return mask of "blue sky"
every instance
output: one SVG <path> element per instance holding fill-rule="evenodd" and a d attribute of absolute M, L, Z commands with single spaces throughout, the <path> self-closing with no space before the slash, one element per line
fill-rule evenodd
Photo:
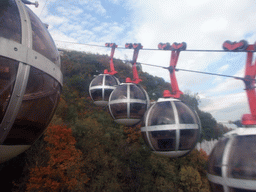
<path fill-rule="evenodd" d="M 88 51 L 94 53 L 109 54 L 110 50 L 106 48 L 83 46 L 83 45 L 63 43 L 62 41 L 91 44 L 103 45 L 107 42 L 114 42 L 121 47 L 124 47 L 125 43 L 140 43 L 146 48 L 157 48 L 158 43 L 175 42 L 187 42 L 187 49 L 222 49 L 223 42 L 227 40 L 238 41 L 245 39 L 252 45 L 256 40 L 256 3 L 252 0 L 163 0 L 159 1 L 153 0 L 67 0 L 39 0 L 39 9 L 30 6 L 43 22 L 49 24 L 49 30 L 53 38 L 56 42 L 57 47 L 82 51 Z M 219 121 L 238 120 L 245 113 L 249 113 L 249 110 L 243 82 L 235 79 L 184 72 L 177 72 L 177 77 L 180 88 L 183 92 L 198 93 L 201 99 L 200 108 L 205 111 L 209 112 Z M 177 67 L 178 68 L 188 69 L 244 77 L 245 57 L 245 53 L 181 52 Z M 138 62 L 153 64 L 163 66 L 169 66 L 170 52 L 162 51 L 146 51 L 141 50 L 138 58 Z M 169 72 L 159 68 L 154 68 L 143 65 L 143 70 L 155 76 L 161 77 L 169 81 Z M 120 49 L 117 49 L 114 57 L 122 59 L 132 59 L 132 51 Z"/>

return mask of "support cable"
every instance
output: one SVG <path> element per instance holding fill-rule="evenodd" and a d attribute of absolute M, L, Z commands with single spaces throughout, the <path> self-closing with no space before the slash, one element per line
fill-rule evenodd
<path fill-rule="evenodd" d="M 43 11 L 47 4 L 49 0 L 47 0 L 45 3 L 43 8 L 42 9 L 40 15 L 39 13 L 39 18 L 43 12 Z"/>
<path fill-rule="evenodd" d="M 220 76 L 225 77 L 236 78 L 234 79 L 244 80 L 245 78 L 235 76 L 227 75 L 213 73 L 207 72 L 197 71 L 193 70 L 181 69 L 175 68 L 175 71 L 182 71 L 191 72 L 204 74 L 211 75 Z"/>
<path fill-rule="evenodd" d="M 238 79 L 240 80 L 255 81 L 255 79 L 248 79 L 240 77 L 228 75 L 219 74 L 215 73 L 205 72 L 193 70 L 184 69 L 176 68 L 174 70 L 176 71 L 180 71 L 191 72 L 204 74 L 208 75 L 212 75 L 226 77 Z M 173 68 L 167 67 L 165 67 L 157 65 L 142 63 L 138 62 L 138 64 L 145 65 L 153 67 L 157 67 L 169 70 L 169 71 L 172 70 L 173 70 Z"/>

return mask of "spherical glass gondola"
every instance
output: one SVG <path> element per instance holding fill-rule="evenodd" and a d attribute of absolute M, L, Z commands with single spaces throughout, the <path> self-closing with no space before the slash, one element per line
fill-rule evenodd
<path fill-rule="evenodd" d="M 235 130 L 230 132 L 229 132 L 216 144 L 209 157 L 208 163 L 207 174 L 213 192 L 256 192 L 256 128 L 239 128 Z"/>
<path fill-rule="evenodd" d="M 0 85 L 0 163 L 8 160 L 23 152 L 31 146 L 42 134 L 48 125 L 52 117 L 57 105 L 60 96 L 60 92 L 62 84 L 62 74 L 60 70 L 60 57 L 55 45 L 48 31 L 45 26 L 34 13 L 19 0 L 8 0 L 0 2 Z"/>
<path fill-rule="evenodd" d="M 94 78 L 90 84 L 89 89 L 89 93 L 91 98 L 94 102 L 96 105 L 103 106 L 107 106 L 108 104 L 109 99 L 110 95 L 115 88 L 116 88 L 116 86 L 120 84 L 119 80 L 114 76 L 107 74 L 100 74 Z"/>
<path fill-rule="evenodd" d="M 143 137 L 146 143 L 155 153 L 169 156 L 174 158 L 183 156 L 189 153 L 195 146 L 199 138 L 200 134 L 201 127 L 199 118 L 194 110 L 191 109 L 186 105 L 178 99 L 170 98 L 160 98 L 155 104 L 151 106 L 144 116 L 143 126 L 141 130 Z"/>
<path fill-rule="evenodd" d="M 149 106 L 149 98 L 147 92 L 139 85 L 131 83 L 121 83 L 111 94 L 109 100 L 109 110 L 115 122 L 129 126 L 131 126 L 136 124 L 140 122 L 143 117 L 144 114 Z"/>

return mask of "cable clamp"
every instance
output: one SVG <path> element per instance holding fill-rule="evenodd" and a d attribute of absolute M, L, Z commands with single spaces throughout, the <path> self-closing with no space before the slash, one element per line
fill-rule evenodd
<path fill-rule="evenodd" d="M 246 50 L 248 46 L 248 42 L 246 40 L 242 40 L 239 42 L 232 42 L 228 40 L 224 42 L 223 45 L 223 49 L 227 51 L 244 51 Z"/>

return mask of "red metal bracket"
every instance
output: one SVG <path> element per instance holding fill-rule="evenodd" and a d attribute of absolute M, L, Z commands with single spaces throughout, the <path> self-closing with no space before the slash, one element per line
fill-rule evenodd
<path fill-rule="evenodd" d="M 241 41 L 237 43 L 238 42 L 232 42 L 228 40 L 229 41 L 225 41 L 223 44 L 223 49 L 227 51 L 244 51 L 246 50 L 248 46 L 248 42 L 244 40 L 241 40 Z"/>
<path fill-rule="evenodd" d="M 132 80 L 129 78 L 126 79 L 126 82 L 129 83 L 133 83 L 137 84 L 142 81 L 139 77 L 138 74 L 138 72 L 136 66 L 136 62 L 138 57 L 139 51 L 139 50 L 144 48 L 143 47 L 139 42 L 138 44 L 134 43 L 135 44 L 130 43 L 126 43 L 125 46 L 125 48 L 129 48 L 129 49 L 133 48 L 134 49 L 133 58 L 133 62 L 132 60 L 133 64 L 132 68 L 133 72 L 133 80 Z"/>
<path fill-rule="evenodd" d="M 171 47 L 171 50 L 176 51 L 181 51 L 186 50 L 187 44 L 184 42 L 177 44 L 179 43 L 174 42 Z"/>
<path fill-rule="evenodd" d="M 104 74 L 108 74 L 113 75 L 117 73 L 117 71 L 115 71 L 114 67 L 113 58 L 115 50 L 115 48 L 119 47 L 114 43 L 105 43 L 106 48 L 107 47 L 111 47 L 110 62 L 110 71 L 109 73 L 107 69 L 104 70 Z"/>
<path fill-rule="evenodd" d="M 243 80 L 245 84 L 245 88 L 247 95 L 249 105 L 251 114 L 244 114 L 242 118 L 242 124 L 245 125 L 256 125 L 256 95 L 255 86 L 256 66 L 256 60 L 253 65 L 253 53 L 256 49 L 256 42 L 254 45 L 250 45 L 244 40 L 243 40 L 238 43 L 236 42 L 225 41 L 223 45 L 223 49 L 231 51 L 246 51 L 247 53 L 246 63 L 245 70 L 245 75 Z"/>
<path fill-rule="evenodd" d="M 247 125 L 256 125 L 256 96 L 255 85 L 256 67 L 256 63 L 255 61 L 253 65 L 252 62 L 253 56 L 253 52 L 247 52 L 247 55 L 244 82 L 246 87 L 246 91 L 249 104 L 251 113 L 250 116 L 249 120 L 248 117 L 249 117 L 248 115 L 244 115 L 242 119 L 242 124 Z M 255 45 L 249 45 L 246 50 L 249 51 L 254 51 L 255 49 Z"/>
<path fill-rule="evenodd" d="M 164 43 L 166 44 L 160 43 L 158 45 L 158 49 L 165 50 L 171 50 L 171 47 L 170 43 Z"/>
<path fill-rule="evenodd" d="M 129 48 L 129 49 L 133 48 L 133 44 L 131 43 L 126 43 L 125 46 L 125 48 Z"/>
<path fill-rule="evenodd" d="M 159 43 L 158 47 L 159 49 L 168 50 L 172 50 L 171 54 L 170 65 L 168 69 L 169 69 L 170 75 L 172 92 L 173 94 L 169 93 L 171 92 L 167 90 L 165 90 L 163 95 L 164 97 L 168 97 L 179 98 L 181 94 L 183 94 L 184 93 L 179 90 L 178 84 L 175 73 L 175 68 L 177 64 L 178 59 L 180 51 L 185 50 L 186 48 L 186 44 L 187 43 L 183 42 L 179 44 L 177 43 L 173 43 L 170 47 L 170 44 L 168 43 L 165 44 Z"/>

